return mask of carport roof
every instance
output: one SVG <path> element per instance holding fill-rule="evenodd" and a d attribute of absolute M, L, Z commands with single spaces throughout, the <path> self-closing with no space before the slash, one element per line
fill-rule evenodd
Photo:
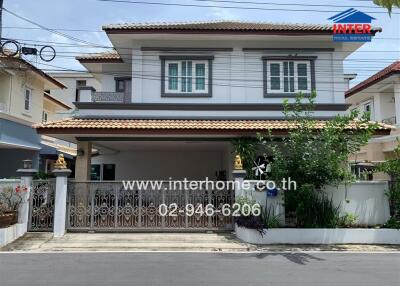
<path fill-rule="evenodd" d="M 117 133 L 119 134 L 132 131 L 266 131 L 268 130 L 285 132 L 296 127 L 294 123 L 286 120 L 217 120 L 195 119 L 99 119 L 77 118 L 71 118 L 62 120 L 43 123 L 34 126 L 38 132 L 43 134 L 58 133 L 94 133 L 99 132 L 112 134 Z M 392 126 L 380 122 L 376 133 L 383 135 L 390 134 Z M 316 129 L 323 129 L 328 121 L 318 120 L 315 126 Z M 348 130 L 354 130 L 358 128 L 357 122 L 348 125 Z"/>

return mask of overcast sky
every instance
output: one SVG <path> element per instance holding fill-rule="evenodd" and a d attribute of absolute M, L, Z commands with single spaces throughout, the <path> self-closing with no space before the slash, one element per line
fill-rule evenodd
<path fill-rule="evenodd" d="M 95 32 L 101 30 L 101 26 L 105 24 L 125 22 L 195 21 L 208 20 L 230 20 L 276 22 L 307 23 L 331 23 L 327 18 L 351 7 L 366 12 L 378 12 L 369 14 L 377 19 L 373 24 L 383 28 L 383 32 L 378 35 L 372 42 L 368 43 L 348 58 L 345 64 L 345 72 L 359 73 L 355 83 L 364 79 L 394 61 L 400 58 L 400 14 L 400 10 L 394 10 L 395 14 L 389 17 L 385 10 L 374 6 L 371 1 L 365 0 L 330 1 L 292 0 L 240 0 L 244 2 L 259 2 L 264 3 L 259 5 L 247 4 L 219 3 L 215 0 L 208 2 L 204 0 L 141 0 L 148 2 L 178 3 L 186 5 L 233 6 L 270 9 L 314 10 L 320 11 L 291 11 L 243 9 L 232 9 L 217 7 L 186 7 L 104 2 L 96 0 L 4 0 L 4 7 L 17 14 L 53 29 L 74 29 L 91 31 L 61 31 L 64 33 L 89 42 L 107 46 L 111 44 L 103 32 Z M 37 29 L 19 29 L 15 27 L 36 27 L 31 24 L 4 12 L 3 29 L 3 37 L 17 39 L 21 41 L 37 41 L 52 42 L 59 55 L 51 64 L 56 67 L 44 66 L 39 67 L 50 69 L 56 69 L 60 67 L 77 70 L 83 70 L 82 66 L 74 60 L 74 56 L 81 53 L 98 51 L 98 49 L 83 47 L 76 47 L 76 42 L 50 32 Z M 333 7 L 309 6 L 304 5 L 320 5 L 324 2 L 328 2 Z M 265 4 L 268 3 L 280 3 L 280 5 Z M 34 57 L 29 60 L 36 61 Z M 286 6 L 281 4 L 292 4 Z"/>

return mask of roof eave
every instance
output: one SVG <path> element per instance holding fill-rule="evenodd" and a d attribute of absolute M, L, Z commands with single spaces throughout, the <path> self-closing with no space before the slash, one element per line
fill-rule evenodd
<path fill-rule="evenodd" d="M 363 82 L 359 83 L 360 87 L 358 89 L 356 85 L 354 88 L 355 89 L 350 89 L 349 91 L 345 93 L 345 98 L 348 98 L 355 94 L 360 92 L 378 83 L 391 76 L 396 74 L 400 74 L 400 70 L 395 70 L 390 72 L 376 80 L 368 83 L 362 86 Z"/>

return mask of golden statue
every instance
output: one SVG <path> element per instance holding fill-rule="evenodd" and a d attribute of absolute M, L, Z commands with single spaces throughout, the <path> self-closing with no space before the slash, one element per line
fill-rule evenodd
<path fill-rule="evenodd" d="M 236 155 L 235 158 L 234 165 L 234 169 L 237 170 L 242 170 L 243 168 L 242 161 L 240 155 Z"/>
<path fill-rule="evenodd" d="M 55 169 L 65 169 L 67 168 L 67 164 L 64 158 L 64 155 L 63 154 L 59 154 L 58 158 L 55 163 L 54 165 Z"/>

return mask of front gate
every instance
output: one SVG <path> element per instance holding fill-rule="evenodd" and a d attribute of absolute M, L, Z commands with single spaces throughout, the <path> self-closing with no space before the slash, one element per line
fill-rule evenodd
<path fill-rule="evenodd" d="M 30 198 L 29 217 L 28 227 L 28 231 L 49 232 L 53 231 L 54 211 L 55 187 L 55 180 L 54 179 L 50 180 L 34 180 L 32 183 Z"/>
<path fill-rule="evenodd" d="M 232 216 L 223 215 L 222 210 L 223 205 L 232 205 L 234 200 L 234 190 L 213 190 L 173 188 L 168 187 L 168 183 L 163 184 L 162 188 L 128 189 L 123 188 L 122 182 L 81 182 L 69 181 L 68 186 L 67 227 L 68 231 L 191 231 L 204 231 L 208 230 L 221 231 L 231 230 L 233 226 Z M 192 214 L 187 212 L 187 206 L 197 208 L 201 205 L 205 207 L 208 203 L 215 207 L 212 215 L 202 214 Z"/>

